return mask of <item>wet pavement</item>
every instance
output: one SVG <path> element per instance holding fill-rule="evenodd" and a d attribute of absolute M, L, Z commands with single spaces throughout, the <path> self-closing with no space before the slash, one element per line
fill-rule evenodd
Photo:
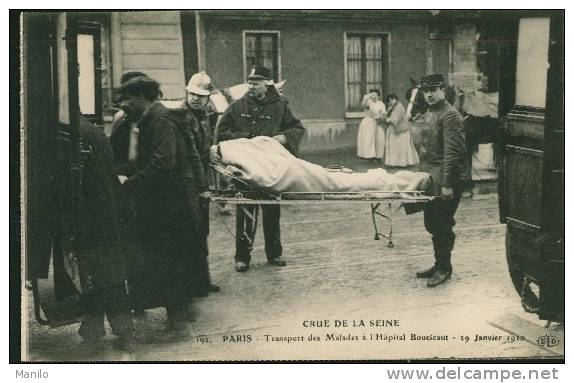
<path fill-rule="evenodd" d="M 456 216 L 457 240 L 453 257 L 454 274 L 451 281 L 435 288 L 427 288 L 424 280 L 414 278 L 415 272 L 433 264 L 431 237 L 424 230 L 422 213 L 406 216 L 402 210 L 395 212 L 393 224 L 393 248 L 388 248 L 386 239 L 375 240 L 369 205 L 356 203 L 298 205 L 282 206 L 282 239 L 287 267 L 275 267 L 267 264 L 264 252 L 261 222 L 258 227 L 250 270 L 244 273 L 236 273 L 233 268 L 235 212 L 228 216 L 220 214 L 215 204 L 211 208 L 210 268 L 213 281 L 223 290 L 206 298 L 195 299 L 191 307 L 194 319 L 191 340 L 167 341 L 161 335 L 166 319 L 164 309 L 148 310 L 145 318 L 136 320 L 137 345 L 134 353 L 117 352 L 112 346 L 113 337 L 108 334 L 103 345 L 95 349 L 84 346 L 77 334 L 78 324 L 55 329 L 40 325 L 31 318 L 28 322 L 28 359 L 65 361 L 82 360 L 166 361 L 253 360 L 343 360 L 348 359 L 375 360 L 548 358 L 561 357 L 556 351 L 540 347 L 531 339 L 512 336 L 502 329 L 513 325 L 501 323 L 499 318 L 512 315 L 541 330 L 545 323 L 523 312 L 518 295 L 511 284 L 507 269 L 504 246 L 505 226 L 498 221 L 498 202 L 496 194 L 475 194 L 473 198 L 462 200 Z M 304 159 L 322 165 L 342 165 L 357 171 L 382 166 L 377 163 L 359 159 L 349 150 L 335 153 L 303 154 Z M 29 298 L 29 317 L 33 318 L 31 292 L 25 291 L 25 298 Z M 494 182 L 480 186 L 488 190 L 495 189 Z M 380 231 L 388 230 L 388 224 L 379 222 Z"/>
<path fill-rule="evenodd" d="M 165 311 L 161 309 L 148 310 L 146 317 L 137 321 L 138 336 L 136 350 L 130 354 L 112 349 L 112 336 L 108 335 L 100 349 L 87 348 L 76 334 L 78 324 L 55 329 L 41 326 L 32 319 L 28 321 L 28 359 L 33 360 L 118 360 L 159 361 L 178 360 L 332 360 L 357 359 L 402 360 L 406 359 L 555 358 L 557 354 L 519 337 L 515 338 L 488 323 L 505 313 L 513 313 L 540 326 L 544 324 L 522 311 L 519 298 L 508 277 L 504 247 L 505 226 L 498 223 L 498 207 L 496 195 L 491 194 L 462 200 L 456 218 L 457 240 L 453 258 L 454 273 L 451 281 L 435 288 L 427 288 L 424 280 L 414 278 L 415 271 L 433 264 L 431 238 L 424 230 L 421 214 L 406 216 L 401 209 L 395 216 L 393 232 L 394 248 L 388 248 L 385 240 L 375 240 L 369 205 L 348 203 L 333 205 L 297 205 L 282 207 L 282 238 L 287 267 L 276 267 L 266 264 L 260 225 L 257 233 L 250 271 L 238 273 L 233 270 L 234 236 L 234 215 L 221 215 L 215 207 L 211 209 L 210 266 L 213 281 L 221 287 L 221 292 L 194 301 L 193 308 L 192 339 L 167 342 L 159 335 L 165 324 Z M 28 314 L 32 317 L 31 292 L 25 291 L 25 297 L 30 299 Z"/>

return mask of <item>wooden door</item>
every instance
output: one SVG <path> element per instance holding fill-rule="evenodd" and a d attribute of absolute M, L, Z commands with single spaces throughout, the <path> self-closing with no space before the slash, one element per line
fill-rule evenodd
<path fill-rule="evenodd" d="M 556 229 L 563 226 L 564 199 L 563 194 L 564 146 L 563 101 L 563 82 L 558 81 L 563 75 L 563 60 L 556 47 L 562 40 L 563 30 L 560 26 L 560 13 L 545 12 L 517 20 L 514 31 L 516 37 L 502 55 L 500 106 L 504 129 L 503 137 L 504 147 L 499 196 L 501 207 L 501 218 L 507 225 L 507 257 L 512 280 L 521 297 L 525 309 L 539 314 L 540 318 L 555 319 L 563 316 L 563 309 L 557 303 L 563 295 L 563 259 L 563 231 Z"/>

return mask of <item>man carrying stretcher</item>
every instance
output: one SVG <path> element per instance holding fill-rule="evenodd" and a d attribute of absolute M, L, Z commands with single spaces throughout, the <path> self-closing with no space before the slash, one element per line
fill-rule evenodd
<path fill-rule="evenodd" d="M 297 153 L 300 141 L 304 133 L 304 129 L 300 121 L 292 115 L 286 100 L 279 95 L 275 87 L 270 84 L 272 77 L 269 69 L 262 67 L 254 67 L 248 77 L 249 90 L 243 97 L 230 105 L 222 116 L 218 131 L 218 142 L 240 138 L 252 138 L 258 136 L 268 136 L 276 140 L 294 155 Z M 237 206 L 236 225 L 236 239 L 235 270 L 239 272 L 248 271 L 256 228 L 253 218 L 256 213 L 257 205 Z M 280 205 L 263 205 L 262 207 L 265 249 L 268 262 L 275 266 L 285 266 L 286 262 L 282 256 L 282 248 L 280 236 Z M 246 217 L 245 210 L 252 216 Z"/>

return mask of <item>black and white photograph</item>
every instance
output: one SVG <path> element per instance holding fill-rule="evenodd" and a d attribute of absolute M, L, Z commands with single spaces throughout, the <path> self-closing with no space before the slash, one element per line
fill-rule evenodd
<path fill-rule="evenodd" d="M 565 10 L 503 9 L 261 9 L 141 10 L 33 10 L 17 12 L 19 57 L 20 102 L 10 106 L 20 118 L 20 256 L 9 254 L 20 274 L 20 361 L 25 362 L 349 362 L 504 362 L 563 364 L 565 360 Z M 551 365 L 531 371 L 524 364 L 520 380 L 555 379 Z M 43 378 L 41 371 L 23 370 L 17 378 Z"/>

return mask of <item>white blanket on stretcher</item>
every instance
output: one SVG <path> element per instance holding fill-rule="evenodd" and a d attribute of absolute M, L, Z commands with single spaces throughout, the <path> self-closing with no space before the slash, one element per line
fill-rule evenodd
<path fill-rule="evenodd" d="M 275 193 L 288 192 L 358 192 L 373 191 L 396 192 L 398 198 L 400 191 L 430 191 L 431 179 L 430 174 L 423 172 L 399 171 L 392 174 L 381 168 L 372 169 L 364 173 L 333 172 L 319 165 L 314 164 L 295 157 L 277 141 L 271 137 L 259 136 L 251 139 L 239 139 L 226 141 L 219 143 L 221 157 L 219 158 L 220 164 L 224 166 L 227 172 L 248 183 Z M 215 145 L 212 149 L 212 158 L 217 149 Z"/>

